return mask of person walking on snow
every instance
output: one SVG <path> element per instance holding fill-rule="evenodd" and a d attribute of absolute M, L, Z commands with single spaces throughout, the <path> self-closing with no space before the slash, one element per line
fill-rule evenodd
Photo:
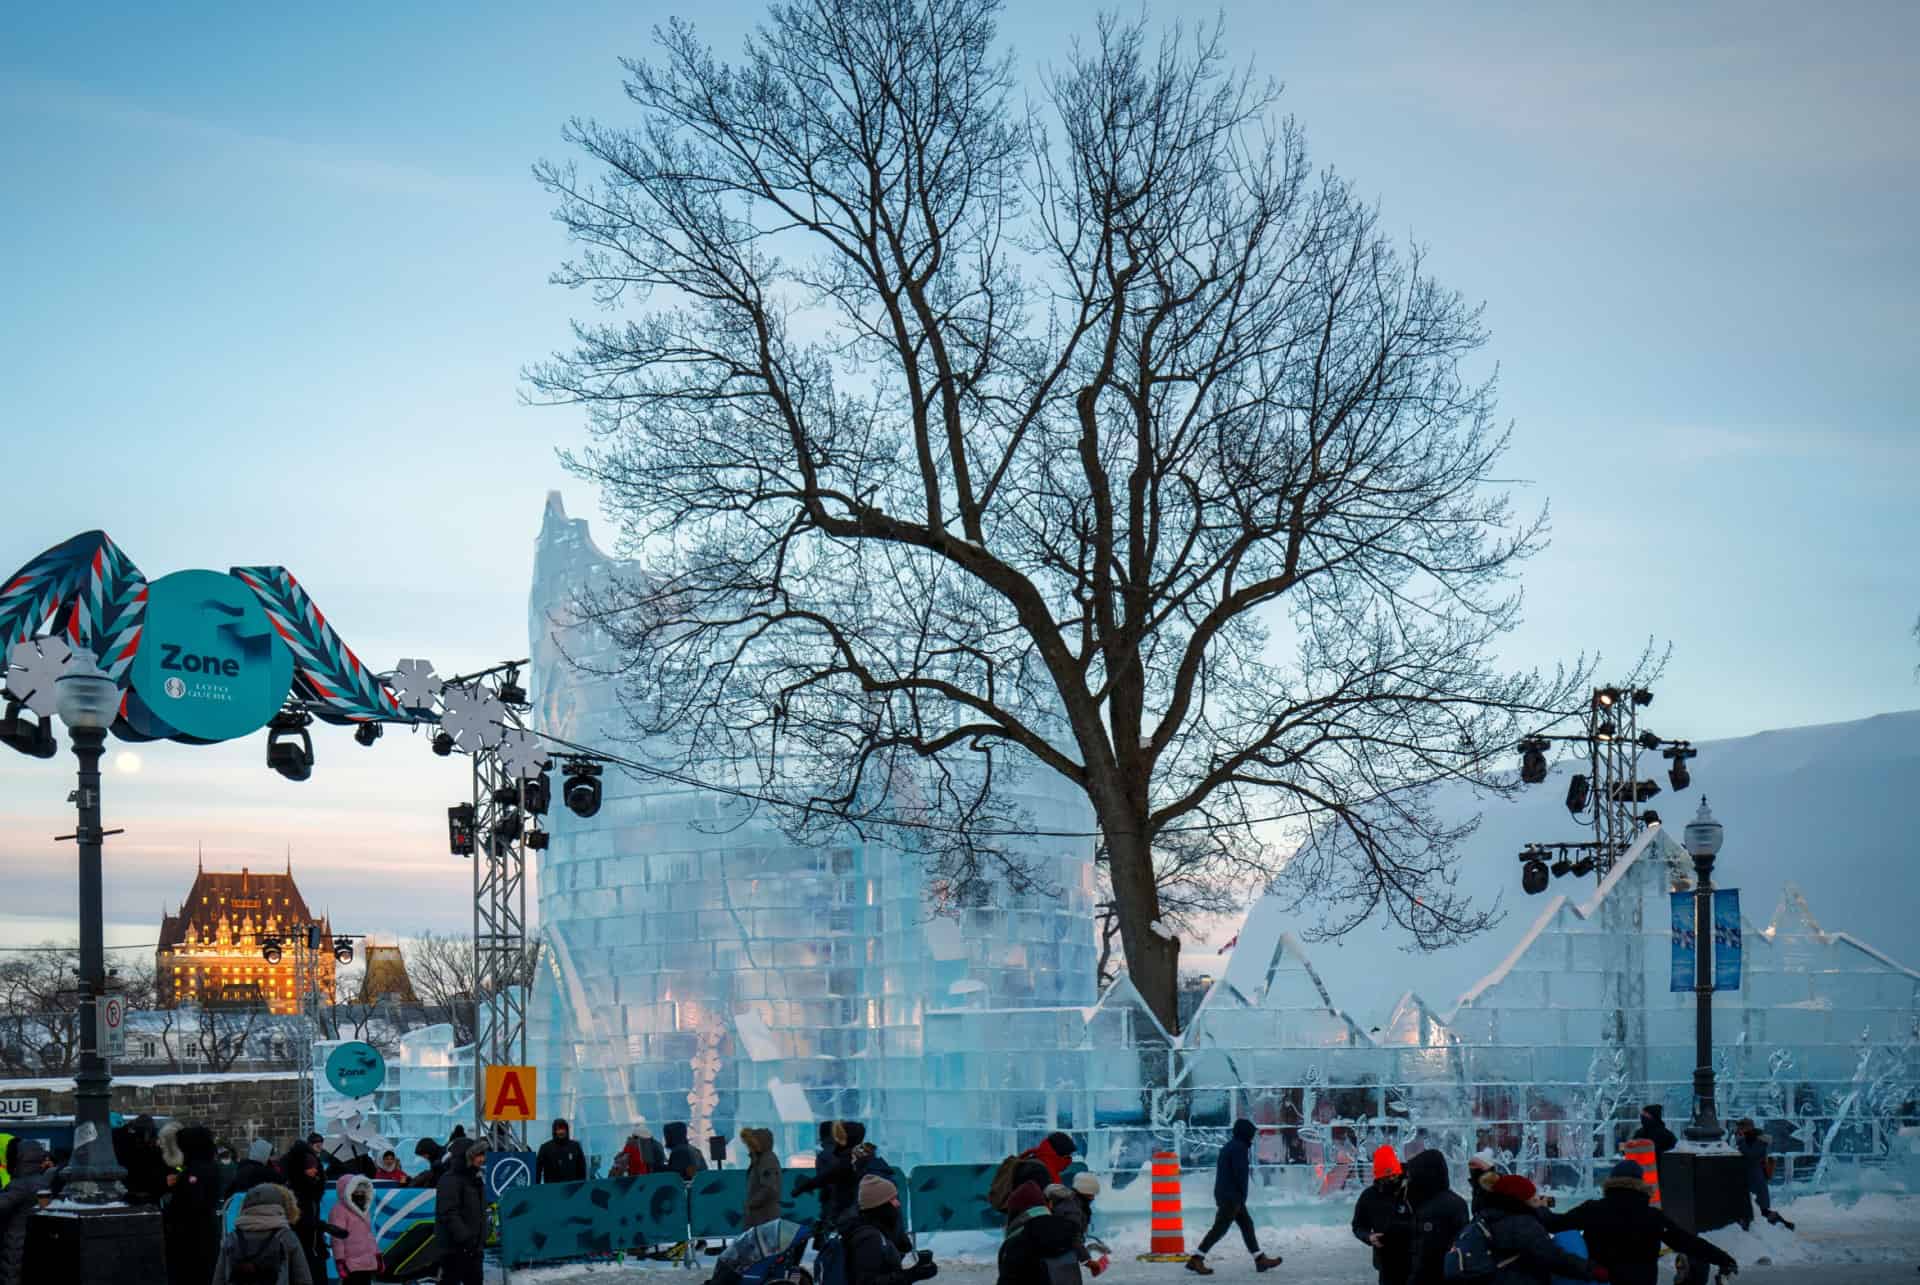
<path fill-rule="evenodd" d="M 1771 1141 L 1755 1124 L 1751 1118 L 1743 1118 L 1736 1122 L 1734 1129 L 1734 1143 L 1745 1161 L 1747 1187 L 1754 1204 L 1768 1222 L 1785 1226 L 1793 1231 L 1793 1224 L 1774 1211 L 1770 1202 L 1768 1153 Z"/>
<path fill-rule="evenodd" d="M 1582 1203 L 1563 1214 L 1543 1210 L 1542 1221 L 1550 1232 L 1572 1229 L 1583 1233 L 1590 1262 L 1606 1270 L 1607 1278 L 1616 1285 L 1657 1285 L 1662 1243 L 1694 1261 L 1704 1262 L 1731 1274 L 1737 1272 L 1737 1262 L 1718 1247 L 1684 1229 L 1651 1203 L 1650 1193 L 1637 1162 L 1622 1159 L 1603 1182 L 1601 1198 Z"/>
<path fill-rule="evenodd" d="M 345 1175 L 336 1181 L 337 1202 L 331 1214 L 333 1221 L 346 1234 L 333 1238 L 332 1248 L 337 1276 L 342 1285 L 372 1285 L 381 1263 L 378 1243 L 371 1225 L 371 1206 L 374 1189 L 372 1180 L 362 1175 Z"/>
<path fill-rule="evenodd" d="M 1260 1249 L 1254 1224 L 1247 1208 L 1250 1191 L 1251 1147 L 1258 1131 L 1251 1121 L 1240 1119 L 1234 1123 L 1231 1140 L 1221 1147 L 1216 1164 L 1214 1193 L 1216 1212 L 1213 1224 L 1186 1265 L 1189 1271 L 1204 1275 L 1214 1273 L 1205 1260 L 1206 1255 L 1225 1235 L 1229 1227 L 1237 1226 L 1257 1271 L 1264 1272 L 1282 1264 L 1281 1256 L 1267 1256 Z"/>
<path fill-rule="evenodd" d="M 1450 1190 L 1446 1159 L 1438 1149 L 1429 1149 L 1414 1156 L 1405 1166 L 1407 1200 L 1412 1216 L 1412 1238 L 1408 1251 L 1409 1268 L 1404 1285 L 1445 1285 L 1445 1261 L 1448 1251 L 1471 1217 L 1467 1203 Z"/>
<path fill-rule="evenodd" d="M 536 1156 L 535 1169 L 535 1182 L 543 1184 L 582 1181 L 588 1178 L 586 1158 L 580 1144 L 571 1138 L 568 1120 L 557 1118 L 552 1122 L 550 1139 L 541 1145 Z"/>
<path fill-rule="evenodd" d="M 1412 1213 L 1406 1197 L 1405 1178 L 1397 1154 L 1391 1146 L 1382 1146 L 1373 1153 L 1374 1182 L 1361 1193 L 1354 1210 L 1351 1226 L 1355 1238 L 1372 1248 L 1372 1262 L 1380 1285 L 1405 1285 L 1409 1272 L 1412 1231 Z"/>
<path fill-rule="evenodd" d="M 773 1133 L 766 1128 L 741 1128 L 740 1136 L 749 1153 L 743 1227 L 749 1228 L 778 1219 L 781 1215 L 781 1167 L 774 1146 Z"/>
<path fill-rule="evenodd" d="M 1487 1205 L 1478 1218 L 1485 1226 L 1495 1268 L 1489 1285 L 1549 1285 L 1557 1275 L 1576 1281 L 1609 1281 L 1609 1273 L 1599 1263 L 1579 1257 L 1554 1243 L 1543 1219 L 1534 1184 L 1522 1175 L 1511 1174 L 1500 1177 L 1493 1185 Z"/>

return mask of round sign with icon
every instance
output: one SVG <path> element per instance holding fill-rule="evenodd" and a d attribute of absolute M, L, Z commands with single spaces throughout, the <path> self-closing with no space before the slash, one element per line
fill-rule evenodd
<path fill-rule="evenodd" d="M 360 1041 L 351 1041 L 337 1046 L 328 1056 L 325 1069 L 326 1081 L 337 1093 L 350 1098 L 365 1097 L 380 1088 L 384 1081 L 386 1068 L 383 1055 L 373 1045 Z"/>

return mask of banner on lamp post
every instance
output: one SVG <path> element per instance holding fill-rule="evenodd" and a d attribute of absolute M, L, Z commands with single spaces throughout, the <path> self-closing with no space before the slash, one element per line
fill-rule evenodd
<path fill-rule="evenodd" d="M 1714 891 L 1713 920 L 1714 939 L 1713 945 L 1714 987 L 1716 991 L 1736 991 L 1740 989 L 1742 977 L 1742 929 L 1738 889 L 1722 889 Z"/>
<path fill-rule="evenodd" d="M 1695 894 L 1690 891 L 1671 893 L 1671 932 L 1672 954 L 1670 985 L 1670 992 L 1689 992 L 1695 990 L 1698 960 L 1694 917 Z"/>

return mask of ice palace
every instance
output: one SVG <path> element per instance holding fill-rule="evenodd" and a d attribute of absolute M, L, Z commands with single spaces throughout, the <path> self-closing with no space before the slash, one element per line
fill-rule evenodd
<path fill-rule="evenodd" d="M 541 1117 L 566 1116 L 591 1153 L 609 1158 L 635 1126 L 689 1120 L 697 1137 L 772 1126 L 783 1157 L 810 1155 L 819 1120 L 861 1119 L 893 1164 L 992 1161 L 1058 1128 L 1073 1132 L 1096 1172 L 1136 1173 L 1155 1149 L 1177 1148 L 1185 1164 L 1206 1164 L 1237 1116 L 1256 1121 L 1263 1202 L 1309 1201 L 1341 1192 L 1375 1146 L 1440 1147 L 1454 1165 L 1490 1145 L 1546 1187 L 1584 1187 L 1631 1131 L 1642 1102 L 1662 1102 L 1676 1125 L 1689 1115 L 1694 996 L 1668 991 L 1668 896 L 1687 861 L 1660 827 L 1648 828 L 1604 881 L 1525 905 L 1534 922 L 1509 956 L 1447 1009 L 1409 992 L 1377 1027 L 1353 1021 L 1323 983 L 1278 897 L 1261 898 L 1186 1031 L 1170 1038 L 1124 978 L 1097 994 L 1090 840 L 1049 840 L 1033 852 L 1053 865 L 1063 896 L 1007 895 L 949 917 L 932 916 L 913 848 L 869 841 L 795 847 L 770 820 L 737 821 L 710 793 L 609 771 L 602 810 L 589 821 L 560 814 L 539 869 L 539 921 L 547 948 L 529 1007 L 530 1057 L 540 1067 Z M 1742 987 L 1715 997 L 1721 1119 L 1751 1115 L 1770 1131 L 1787 1181 L 1824 1187 L 1876 1186 L 1913 1162 L 1899 1128 L 1914 1125 L 1920 1086 L 1920 975 L 1843 933 L 1825 932 L 1790 885 L 1767 923 L 1746 922 Z M 611 683 L 569 662 L 605 658 L 606 640 L 551 624 L 577 587 L 621 570 L 553 495 L 546 505 L 531 602 L 535 710 L 543 729 L 579 743 L 617 743 L 622 712 Z M 379 1113 L 388 1137 L 439 1136 L 470 1111 L 471 1068 L 440 1027 L 407 1040 Z M 1089 830 L 1084 804 L 1041 783 L 1025 801 L 1041 830 Z M 1381 950 L 1376 968 L 1419 976 L 1420 958 Z"/>

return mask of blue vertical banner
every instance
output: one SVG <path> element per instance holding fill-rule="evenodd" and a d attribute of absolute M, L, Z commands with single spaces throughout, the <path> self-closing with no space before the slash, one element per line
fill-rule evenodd
<path fill-rule="evenodd" d="M 1694 894 L 1690 892 L 1676 892 L 1671 894 L 1672 949 L 1670 992 L 1688 992 L 1694 990 L 1696 984 L 1697 962 L 1694 916 Z"/>
<path fill-rule="evenodd" d="M 1740 989 L 1742 968 L 1742 929 L 1738 889 L 1715 890 L 1713 911 L 1714 925 L 1713 957 L 1715 990 L 1736 991 Z"/>

